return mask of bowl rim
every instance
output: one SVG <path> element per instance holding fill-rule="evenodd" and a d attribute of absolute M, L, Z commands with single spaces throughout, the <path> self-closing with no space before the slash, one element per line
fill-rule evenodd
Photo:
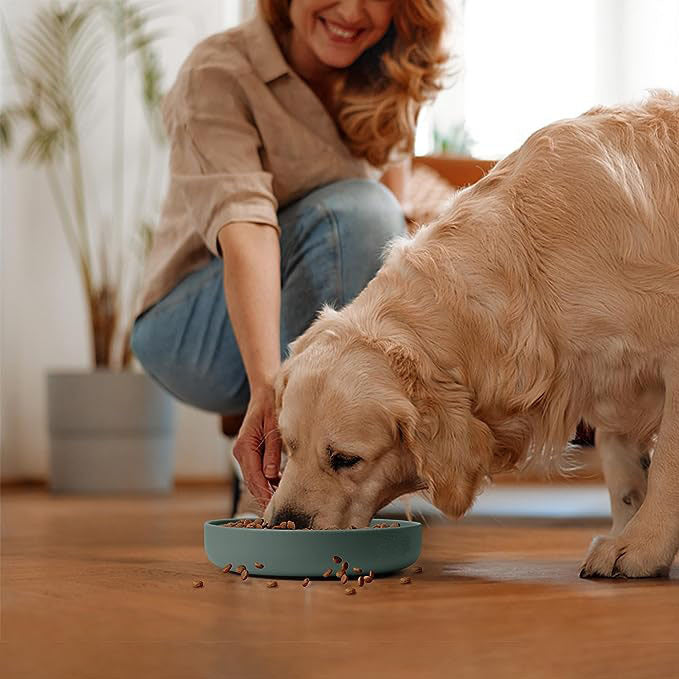
<path fill-rule="evenodd" d="M 420 528 L 423 526 L 420 522 L 401 519 L 388 519 L 376 517 L 372 519 L 371 526 L 352 529 L 321 529 L 308 531 L 305 529 L 277 529 L 276 533 L 286 532 L 300 534 L 351 534 L 360 531 L 373 531 L 372 523 L 399 522 L 400 526 L 389 526 L 389 528 L 394 530 Z M 243 520 L 236 518 L 226 518 L 224 519 L 212 519 L 204 522 L 204 527 L 212 526 L 219 527 L 228 522 Z M 241 530 L 251 532 L 254 530 L 243 527 L 231 527 L 231 529 Z M 271 531 L 263 531 L 267 533 Z"/>

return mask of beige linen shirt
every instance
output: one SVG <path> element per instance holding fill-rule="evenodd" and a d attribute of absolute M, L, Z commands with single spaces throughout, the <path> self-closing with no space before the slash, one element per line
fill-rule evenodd
<path fill-rule="evenodd" d="M 163 101 L 163 116 L 170 142 L 170 183 L 147 264 L 137 314 L 148 308 L 175 287 L 189 273 L 205 266 L 213 254 L 218 256 L 217 237 L 221 227 L 233 222 L 251 222 L 279 229 L 276 211 L 320 186 L 346 178 L 367 177 L 378 179 L 380 171 L 352 155 L 341 138 L 335 123 L 316 95 L 287 63 L 268 24 L 259 16 L 249 22 L 200 42 L 182 66 L 175 83 Z"/>

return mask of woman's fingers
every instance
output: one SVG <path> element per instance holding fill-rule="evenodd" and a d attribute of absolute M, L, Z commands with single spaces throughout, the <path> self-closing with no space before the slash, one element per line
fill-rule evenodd
<path fill-rule="evenodd" d="M 273 493 L 269 483 L 262 472 L 262 460 L 258 438 L 247 430 L 239 437 L 234 447 L 234 456 L 240 465 L 243 473 L 244 479 L 251 493 L 262 506 L 266 506 Z"/>
<path fill-rule="evenodd" d="M 272 414 L 265 418 L 264 447 L 264 452 L 262 465 L 265 477 L 272 483 L 277 483 L 279 475 L 281 454 L 281 440 L 280 433 L 278 429 L 275 415 Z"/>

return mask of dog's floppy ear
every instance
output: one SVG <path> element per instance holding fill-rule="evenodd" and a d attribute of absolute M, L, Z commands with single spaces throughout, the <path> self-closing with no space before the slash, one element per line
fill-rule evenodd
<path fill-rule="evenodd" d="M 461 386 L 456 384 L 439 385 L 436 392 L 417 404 L 418 418 L 404 427 L 404 437 L 406 446 L 414 457 L 419 475 L 427 484 L 432 503 L 447 515 L 458 518 L 469 508 L 483 480 L 491 471 L 494 441 L 490 428 L 472 415 L 469 396 Z"/>
<path fill-rule="evenodd" d="M 414 398 L 421 378 L 424 367 L 416 352 L 404 344 L 399 343 L 389 338 L 364 337 L 367 343 L 384 354 L 392 370 L 409 398 Z"/>
<path fill-rule="evenodd" d="M 300 353 L 310 346 L 324 331 L 331 331 L 329 327 L 334 321 L 341 317 L 338 311 L 328 305 L 324 305 L 313 322 L 305 332 L 288 345 L 288 356 L 292 357 Z"/>

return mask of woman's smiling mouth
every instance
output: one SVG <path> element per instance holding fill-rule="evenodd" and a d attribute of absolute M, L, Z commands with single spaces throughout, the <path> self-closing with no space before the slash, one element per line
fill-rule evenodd
<path fill-rule="evenodd" d="M 353 43 L 363 33 L 365 29 L 348 29 L 323 17 L 319 17 L 320 22 L 322 23 L 327 33 L 331 40 L 347 44 Z"/>

